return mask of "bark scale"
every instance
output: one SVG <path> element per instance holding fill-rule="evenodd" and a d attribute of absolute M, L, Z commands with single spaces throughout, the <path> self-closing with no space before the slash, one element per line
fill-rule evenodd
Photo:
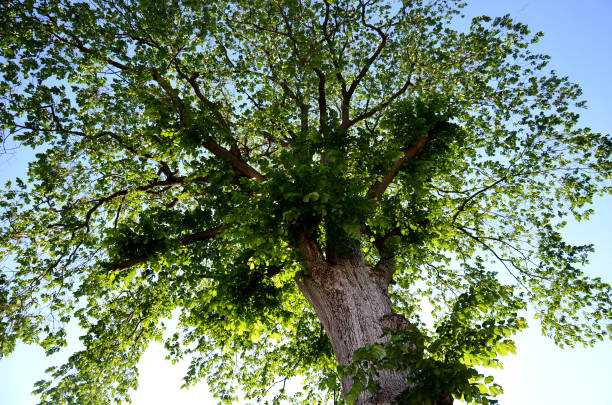
<path fill-rule="evenodd" d="M 354 254 L 352 258 L 330 264 L 326 262 L 314 243 L 300 245 L 309 271 L 307 276 L 297 281 L 298 286 L 315 310 L 331 342 L 336 359 L 340 365 L 352 364 L 353 354 L 357 349 L 377 343 L 384 342 L 387 338 L 382 337 L 387 329 L 397 330 L 405 329 L 410 325 L 403 316 L 394 312 L 388 293 L 389 280 L 386 275 L 374 270 L 363 258 L 360 253 Z M 381 370 L 379 379 L 380 389 L 374 396 L 365 390 L 353 404 L 357 405 L 387 405 L 392 403 L 393 399 L 408 387 L 407 382 L 408 371 L 395 371 Z M 342 382 L 344 395 L 351 389 L 352 381 L 346 377 Z"/>

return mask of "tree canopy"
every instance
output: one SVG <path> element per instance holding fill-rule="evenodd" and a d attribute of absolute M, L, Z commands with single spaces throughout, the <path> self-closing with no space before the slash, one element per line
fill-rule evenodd
<path fill-rule="evenodd" d="M 407 370 L 407 388 L 396 401 L 436 401 L 447 395 L 487 405 L 502 389 L 474 367 L 497 367 L 500 356 L 515 350 L 511 335 L 526 327 L 525 309 L 534 310 L 544 333 L 560 345 L 590 344 L 611 337 L 612 303 L 610 286 L 581 272 L 592 246 L 571 246 L 559 234 L 567 218 L 588 219 L 593 196 L 610 194 L 612 138 L 577 126 L 578 110 L 584 106 L 579 86 L 547 68 L 548 57 L 530 51 L 541 36 L 508 17 L 476 17 L 465 31 L 455 27 L 463 2 L 451 0 L 358 1 L 260 0 L 249 1 L 151 0 L 65 1 L 8 0 L 0 3 L 0 122 L 4 136 L 38 152 L 25 177 L 5 184 L 0 201 L 0 252 L 16 266 L 0 274 L 0 356 L 9 355 L 18 340 L 39 344 L 52 354 L 66 344 L 66 327 L 71 320 L 83 328 L 83 348 L 36 386 L 44 404 L 101 404 L 125 401 L 137 383 L 137 362 L 150 341 L 164 341 L 171 358 L 193 357 L 185 382 L 186 386 L 204 378 L 220 401 L 233 401 L 239 389 L 246 399 L 264 399 L 276 382 L 301 375 L 304 389 L 295 395 L 273 390 L 273 400 L 310 403 L 357 399 L 365 391 L 378 392 L 380 370 Z M 307 287 L 325 270 L 341 268 L 362 258 L 404 321 L 386 329 L 386 338 L 355 351 L 350 365 L 338 360 L 337 346 Z M 164 321 L 174 314 L 179 326 L 172 338 L 164 338 Z M 363 300 L 375 291 L 363 287 Z"/>

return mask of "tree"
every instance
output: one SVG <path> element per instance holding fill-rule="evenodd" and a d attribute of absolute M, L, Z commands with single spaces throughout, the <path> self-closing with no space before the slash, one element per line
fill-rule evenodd
<path fill-rule="evenodd" d="M 570 246 L 559 237 L 565 215 L 588 218 L 591 197 L 609 192 L 611 138 L 575 127 L 581 89 L 546 69 L 547 57 L 531 53 L 528 46 L 540 37 L 508 17 L 475 19 L 466 33 L 451 28 L 461 4 L 436 0 L 404 2 L 335 2 L 265 1 L 256 3 L 179 1 L 165 3 L 116 1 L 62 2 L 9 1 L 2 4 L 2 125 L 9 136 L 40 151 L 26 179 L 8 185 L 2 199 L 2 252 L 16 260 L 16 272 L 0 277 L 1 354 L 9 354 L 17 339 L 38 343 L 53 353 L 65 343 L 65 324 L 74 317 L 84 330 L 85 350 L 74 354 L 66 364 L 51 371 L 51 380 L 37 384 L 44 403 L 104 403 L 123 400 L 136 382 L 138 358 L 149 341 L 162 339 L 163 319 L 179 311 L 181 332 L 165 343 L 173 357 L 195 354 L 186 384 L 205 377 L 219 398 L 230 400 L 238 384 L 249 398 L 262 398 L 277 379 L 305 375 L 305 393 L 295 401 L 312 402 L 344 396 L 358 403 L 452 403 L 451 396 L 488 404 L 501 388 L 475 370 L 476 366 L 496 366 L 499 356 L 514 348 L 509 336 L 526 325 L 521 313 L 532 303 L 545 331 L 560 345 L 591 344 L 610 335 L 610 287 L 599 279 L 589 280 L 579 270 L 591 246 Z M 428 330 L 421 318 L 426 300 L 433 304 L 434 329 Z"/>

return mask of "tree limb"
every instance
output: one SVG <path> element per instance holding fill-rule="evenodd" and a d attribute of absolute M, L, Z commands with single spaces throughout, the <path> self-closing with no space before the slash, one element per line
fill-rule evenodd
<path fill-rule="evenodd" d="M 203 143 L 204 147 L 216 156 L 224 159 L 240 174 L 245 177 L 255 179 L 261 182 L 265 181 L 265 177 L 255 169 L 244 161 L 240 155 L 234 138 L 234 144 L 233 151 L 225 148 L 216 142 L 211 138 L 207 138 Z M 179 75 L 188 81 L 191 85 L 198 98 L 204 102 L 211 109 L 223 128 L 229 132 L 230 128 L 230 124 L 225 119 L 219 111 L 215 109 L 213 103 L 204 96 L 197 84 L 196 80 L 199 75 L 197 72 L 188 77 L 181 72 L 179 67 L 178 69 Z M 155 71 L 153 71 L 154 78 L 166 92 L 171 99 L 181 107 L 181 125 L 186 126 L 192 125 L 184 114 L 187 105 L 178 96 L 166 81 Z"/>
<path fill-rule="evenodd" d="M 200 88 L 196 81 L 199 76 L 199 72 L 194 73 L 190 77 L 186 77 L 178 68 L 177 70 L 180 75 L 188 81 L 195 93 L 198 98 L 210 109 L 221 125 L 225 129 L 228 131 L 230 130 L 230 123 L 223 116 L 214 105 L 215 104 L 211 101 L 202 93 Z"/>
<path fill-rule="evenodd" d="M 410 78 L 408 78 L 404 85 L 393 94 L 385 101 L 377 105 L 370 110 L 364 112 L 353 119 L 346 121 L 341 124 L 342 129 L 346 130 L 358 122 L 359 122 L 372 116 L 382 110 L 407 91 L 407 89 L 413 85 Z"/>
<path fill-rule="evenodd" d="M 488 186 L 481 189 L 464 200 L 460 207 L 453 216 L 452 221 L 451 219 L 451 224 L 454 224 L 458 216 L 462 213 L 469 202 L 479 195 L 496 186 L 507 179 L 509 175 L 506 175 L 501 178 Z"/>
<path fill-rule="evenodd" d="M 103 197 L 89 201 L 90 202 L 96 202 L 85 214 L 85 219 L 82 224 L 78 225 L 75 229 L 79 229 L 84 227 L 89 231 L 91 219 L 92 215 L 103 205 L 119 197 L 124 197 L 133 192 L 142 191 L 148 192 L 153 189 L 159 187 L 167 187 L 177 185 L 183 185 L 191 183 L 201 182 L 206 179 L 203 177 L 199 177 L 189 180 L 184 177 L 172 177 L 161 181 L 156 181 L 140 186 L 129 189 L 129 188 L 117 191 L 105 197 Z M 49 229 L 64 225 L 60 223 L 55 223 L 47 226 Z"/>
<path fill-rule="evenodd" d="M 402 166 L 409 160 L 413 159 L 416 156 L 423 151 L 426 146 L 431 139 L 429 135 L 416 140 L 409 148 L 405 150 L 403 156 L 394 163 L 391 170 L 382 180 L 378 181 L 371 186 L 367 194 L 367 198 L 372 201 L 379 199 L 382 196 L 389 185 L 397 175 Z"/>
<path fill-rule="evenodd" d="M 264 176 L 251 166 L 246 163 L 240 158 L 228 150 L 209 138 L 202 143 L 204 147 L 216 156 L 225 159 L 237 172 L 245 177 L 254 179 L 263 182 L 267 179 Z"/>
<path fill-rule="evenodd" d="M 325 85 L 326 81 L 326 77 L 324 73 L 318 68 L 314 68 L 314 70 L 317 75 L 319 80 L 318 89 L 318 97 L 319 117 L 320 126 L 319 130 L 321 134 L 325 134 L 327 123 L 327 106 Z"/>
<path fill-rule="evenodd" d="M 223 226 L 217 226 L 204 231 L 193 234 L 183 237 L 180 241 L 182 245 L 186 246 L 195 243 L 205 241 L 211 239 L 220 233 L 224 228 Z M 148 261 L 151 257 L 151 255 L 144 255 L 132 259 L 117 263 L 113 264 L 111 267 L 111 271 L 118 271 L 123 270 Z"/>
<path fill-rule="evenodd" d="M 128 66 L 116 61 L 109 57 L 85 46 L 80 38 L 76 34 L 59 24 L 56 19 L 49 15 L 44 15 L 54 23 L 52 24 L 46 23 L 36 16 L 32 16 L 32 18 L 44 27 L 46 32 L 57 39 L 60 42 L 77 49 L 85 54 L 96 56 L 111 65 L 122 70 L 131 70 Z M 59 28 L 63 33 L 68 35 L 73 40 L 70 40 L 58 34 L 53 28 Z"/>
<path fill-rule="evenodd" d="M 373 26 L 365 21 L 365 4 L 362 4 L 362 14 L 361 16 L 362 24 L 367 27 L 376 31 L 379 36 L 380 36 L 381 40 L 374 52 L 366 61 L 364 65 L 359 72 L 346 91 L 343 91 L 342 110 L 342 128 L 347 129 L 351 125 L 349 115 L 350 101 L 356 89 L 367 73 L 374 62 L 380 55 L 386 44 L 388 35 L 380 28 Z"/>

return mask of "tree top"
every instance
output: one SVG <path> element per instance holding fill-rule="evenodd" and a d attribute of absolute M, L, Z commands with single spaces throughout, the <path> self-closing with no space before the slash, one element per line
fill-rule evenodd
<path fill-rule="evenodd" d="M 584 108 L 580 87 L 547 68 L 548 58 L 530 49 L 541 36 L 509 17 L 476 17 L 464 32 L 455 27 L 464 2 L 451 0 L 357 1 L 256 0 L 252 1 L 4 1 L 0 7 L 0 122 L 4 137 L 38 152 L 26 175 L 6 184 L 0 200 L 0 252 L 16 264 L 0 275 L 0 355 L 10 354 L 17 340 L 39 343 L 51 353 L 64 346 L 66 324 L 75 319 L 83 330 L 84 348 L 37 386 L 44 403 L 105 403 L 124 399 L 136 383 L 138 359 L 150 340 L 164 340 L 172 358 L 194 355 L 185 385 L 204 377 L 220 399 L 231 399 L 239 385 L 247 397 L 260 398 L 278 378 L 306 375 L 305 393 L 295 401 L 334 394 L 339 382 L 331 346 L 315 314 L 295 285 L 316 270 L 316 259 L 333 267 L 358 252 L 389 285 L 393 304 L 420 332 L 422 348 L 432 362 L 457 361 L 469 376 L 475 366 L 496 366 L 498 356 L 514 349 L 509 335 L 525 327 L 524 311 L 529 304 L 541 322 L 543 332 L 561 345 L 590 344 L 610 337 L 611 287 L 600 279 L 590 279 L 581 272 L 592 246 L 570 246 L 559 235 L 567 216 L 587 220 L 593 197 L 610 193 L 611 137 L 577 126 L 579 108 Z M 483 393 L 461 387 L 465 396 L 485 404 L 499 389 L 487 380 Z M 178 315 L 180 332 L 166 340 L 162 324 L 171 314 Z M 427 329 L 421 308 L 426 300 L 433 305 L 434 328 Z M 361 353 L 361 360 L 374 361 L 384 355 L 375 347 Z M 314 262 L 305 261 L 305 249 L 312 249 Z"/>

